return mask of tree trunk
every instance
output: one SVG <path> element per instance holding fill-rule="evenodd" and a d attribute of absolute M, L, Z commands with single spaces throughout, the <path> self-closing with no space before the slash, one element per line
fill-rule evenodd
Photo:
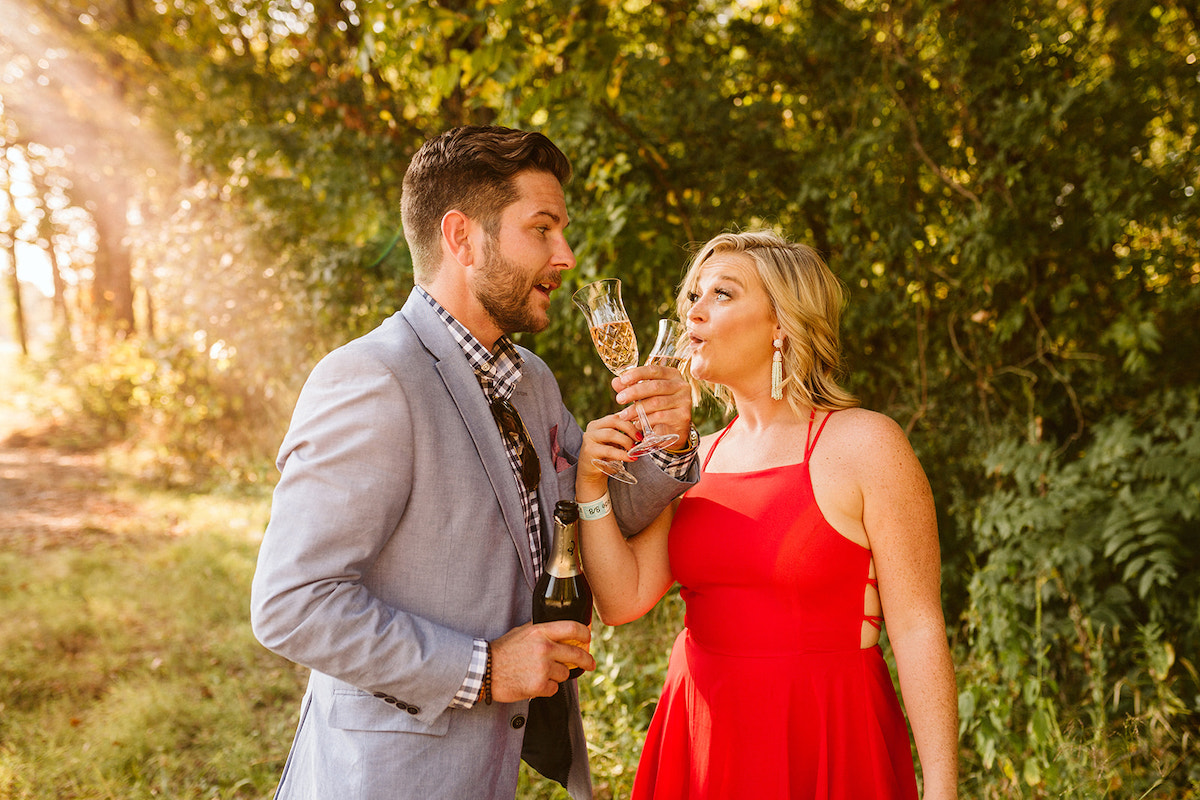
<path fill-rule="evenodd" d="M 10 284 L 13 301 L 13 320 L 17 339 L 23 355 L 28 355 L 28 346 L 20 283 L 18 276 L 17 263 L 16 238 L 10 235 L 7 246 L 10 265 Z M 11 203 L 11 193 L 9 199 Z"/>
<path fill-rule="evenodd" d="M 47 244 L 46 251 L 50 267 L 54 294 L 53 301 L 53 311 L 55 319 L 67 341 L 72 341 L 71 326 L 71 317 L 66 296 L 66 286 L 57 257 L 57 251 L 51 239 Z"/>
<path fill-rule="evenodd" d="M 126 217 L 130 192 L 127 180 L 114 176 L 105 176 L 96 181 L 89 194 L 98 199 L 88 204 L 97 230 L 97 251 L 95 256 L 93 293 L 95 322 L 121 335 L 132 334 L 135 329 L 132 280 L 132 258 L 125 240 L 127 229 Z"/>
<path fill-rule="evenodd" d="M 12 190 L 10 164 L 7 154 L 4 150 L 0 150 L 0 174 L 8 215 L 6 226 L 8 260 L 10 267 L 10 284 L 13 301 L 13 319 L 16 337 L 20 346 L 22 354 L 28 355 L 28 343 L 18 270 L 17 251 L 17 231 L 20 221 L 14 196 Z"/>

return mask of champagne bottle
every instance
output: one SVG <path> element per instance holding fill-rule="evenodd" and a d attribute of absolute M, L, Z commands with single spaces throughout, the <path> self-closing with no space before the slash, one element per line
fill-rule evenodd
<path fill-rule="evenodd" d="M 536 584 L 533 597 L 533 622 L 538 623 L 559 620 L 572 620 L 590 626 L 593 612 L 593 595 L 581 566 L 578 536 L 578 507 L 575 502 L 561 501 L 556 504 L 554 512 L 554 529 L 552 547 L 543 572 Z M 584 670 L 572 664 L 566 664 L 570 669 L 570 678 L 577 678 Z M 563 643 L 588 649 L 581 641 L 568 640 Z"/>

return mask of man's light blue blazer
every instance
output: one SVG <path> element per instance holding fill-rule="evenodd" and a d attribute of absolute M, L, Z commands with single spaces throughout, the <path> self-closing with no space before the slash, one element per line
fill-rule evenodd
<path fill-rule="evenodd" d="M 448 707 L 465 678 L 474 638 L 493 639 L 530 619 L 534 575 L 519 494 L 494 418 L 462 350 L 427 301 L 414 291 L 402 309 L 372 332 L 330 353 L 317 365 L 302 390 L 277 461 L 281 473 L 253 581 L 251 614 L 254 633 L 267 648 L 312 670 L 277 797 L 290 800 L 513 799 L 528 703 L 477 705 L 469 710 Z M 557 500 L 574 498 L 575 462 L 583 438 L 547 365 L 524 348 L 525 367 L 513 399 L 541 458 L 540 511 L 547 521 Z M 634 487 L 612 483 L 613 506 L 626 531 L 640 530 L 696 477 L 677 482 L 646 458 L 633 465 L 640 482 Z M 569 683 L 572 798 L 591 797 L 591 782 L 575 683 Z"/>

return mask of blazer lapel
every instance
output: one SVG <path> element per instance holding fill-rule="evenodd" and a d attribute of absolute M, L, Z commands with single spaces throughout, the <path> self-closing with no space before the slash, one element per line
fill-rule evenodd
<path fill-rule="evenodd" d="M 513 542 L 531 590 L 536 582 L 529 546 L 521 500 L 500 434 L 482 389 L 460 346 L 429 303 L 414 290 L 402 309 L 403 315 L 434 360 L 434 364 L 474 444 L 476 452 L 484 467 L 491 488 L 498 499 L 508 532 Z"/>

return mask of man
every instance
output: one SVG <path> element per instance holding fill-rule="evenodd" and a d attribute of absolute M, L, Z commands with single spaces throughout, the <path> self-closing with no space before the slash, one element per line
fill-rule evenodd
<path fill-rule="evenodd" d="M 371 333 L 334 351 L 318 364 L 301 393 L 277 462 L 281 473 L 252 588 L 252 620 L 256 636 L 268 648 L 312 670 L 297 732 L 276 797 L 327 800 L 514 798 L 521 756 L 564 785 L 575 798 L 591 797 L 591 787 L 576 688 L 565 663 L 595 668 L 590 654 L 563 641 L 591 641 L 589 629 L 572 621 L 530 625 L 532 592 L 549 539 L 548 521 L 556 500 L 573 497 L 576 457 L 583 437 L 546 365 L 507 334 L 546 328 L 551 295 L 575 260 L 563 233 L 568 223 L 563 187 L 571 171 L 567 158 L 543 135 L 495 127 L 463 127 L 429 141 L 413 158 L 403 183 L 402 218 L 417 284 L 403 308 Z M 625 530 L 638 531 L 696 478 L 688 386 L 674 369 L 642 366 L 613 382 L 621 404 L 642 399 L 656 428 L 670 430 L 693 444 L 683 452 L 640 459 L 632 466 L 638 485 L 614 484 L 612 504 Z"/>

